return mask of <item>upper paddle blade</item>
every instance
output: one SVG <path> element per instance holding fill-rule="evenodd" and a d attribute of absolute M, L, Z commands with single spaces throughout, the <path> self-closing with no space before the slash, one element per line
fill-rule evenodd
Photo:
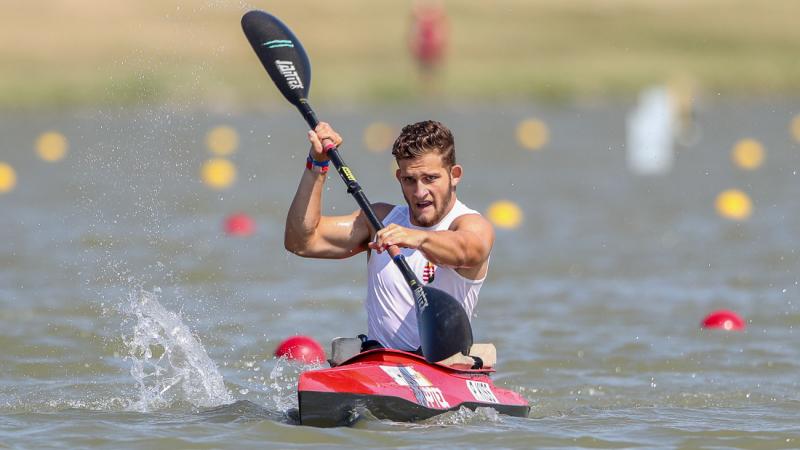
<path fill-rule="evenodd" d="M 297 106 L 307 98 L 310 85 L 310 65 L 307 55 L 299 41 L 288 27 L 275 17 L 263 11 L 254 10 L 246 13 L 241 20 L 243 30 L 258 57 L 274 82 L 288 101 Z"/>
<path fill-rule="evenodd" d="M 415 300 L 418 306 L 418 324 L 423 354 L 428 363 L 441 361 L 457 353 L 467 355 L 473 343 L 473 337 L 470 322 L 466 312 L 461 304 L 450 295 L 440 290 L 425 286 L 414 290 Z M 421 298 L 423 294 L 425 298 Z"/>

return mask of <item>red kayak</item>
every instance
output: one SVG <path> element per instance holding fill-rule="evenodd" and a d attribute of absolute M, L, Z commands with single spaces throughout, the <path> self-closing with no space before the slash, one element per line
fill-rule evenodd
<path fill-rule="evenodd" d="M 504 414 L 526 418 L 531 408 L 526 399 L 513 391 L 497 388 L 488 376 L 494 369 L 472 369 L 451 367 L 436 363 L 429 363 L 422 357 L 412 353 L 390 349 L 376 349 L 362 352 L 333 368 L 306 371 L 300 375 L 298 386 L 300 424 L 323 427 L 350 425 L 359 418 L 358 410 L 367 409 L 377 418 L 405 422 L 426 419 L 448 411 L 456 410 L 463 406 L 473 410 L 479 407 L 490 407 Z"/>

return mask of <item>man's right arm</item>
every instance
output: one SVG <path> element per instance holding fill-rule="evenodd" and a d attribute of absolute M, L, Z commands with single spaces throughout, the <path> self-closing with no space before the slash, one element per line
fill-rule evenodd
<path fill-rule="evenodd" d="M 287 250 L 300 256 L 309 257 L 339 259 L 351 256 L 366 250 L 368 242 L 373 233 L 368 221 L 360 209 L 347 216 L 321 216 L 322 193 L 327 175 L 316 170 L 305 170 L 302 176 L 298 188 L 287 215 L 284 244 Z M 329 139 L 338 146 L 342 141 L 339 135 L 325 123 L 321 123 L 315 130 L 309 133 L 311 148 L 310 154 L 316 161 L 326 161 L 327 157 L 322 148 L 322 140 Z M 391 205 L 377 204 L 375 206 L 378 217 L 384 217 L 391 209 Z"/>
<path fill-rule="evenodd" d="M 329 258 L 337 259 L 349 257 L 365 250 L 370 236 L 370 229 L 363 219 L 360 210 L 346 216 L 337 216 L 333 217 L 321 215 L 321 197 L 326 175 L 307 170 L 303 175 L 287 216 L 284 242 L 286 250 L 304 257 Z"/>

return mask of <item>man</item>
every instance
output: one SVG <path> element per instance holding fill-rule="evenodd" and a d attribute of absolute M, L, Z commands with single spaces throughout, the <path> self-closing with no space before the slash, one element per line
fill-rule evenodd
<path fill-rule="evenodd" d="M 400 247 L 409 265 L 421 281 L 450 294 L 462 304 L 470 318 L 477 301 L 479 292 L 488 271 L 489 257 L 494 240 L 494 228 L 485 218 L 459 201 L 456 196 L 456 187 L 462 176 L 463 168 L 456 163 L 453 136 L 448 128 L 436 121 L 426 121 L 405 126 L 392 147 L 399 168 L 395 172 L 407 205 L 400 206 L 378 203 L 372 206 L 386 228 L 375 232 L 360 209 L 347 216 L 321 216 L 321 196 L 326 178 L 328 159 L 323 149 L 323 141 L 329 141 L 338 146 L 343 140 L 326 122 L 307 134 L 312 147 L 307 164 L 287 217 L 285 233 L 285 248 L 299 256 L 321 258 L 345 258 L 368 251 L 368 291 L 366 301 L 369 337 L 386 347 L 410 351 L 416 351 L 420 346 L 413 296 L 407 284 L 386 251 L 392 244 Z"/>

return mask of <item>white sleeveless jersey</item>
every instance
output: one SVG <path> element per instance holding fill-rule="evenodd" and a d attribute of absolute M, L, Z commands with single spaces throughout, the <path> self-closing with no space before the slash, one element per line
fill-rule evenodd
<path fill-rule="evenodd" d="M 416 350 L 420 345 L 416 315 L 412 293 L 407 283 L 387 252 L 378 253 L 371 251 L 368 261 L 368 290 L 365 304 L 368 322 L 368 336 L 387 347 L 404 350 Z M 472 280 L 463 277 L 452 268 L 435 266 L 427 260 L 422 252 L 414 249 L 402 248 L 402 252 L 411 269 L 423 284 L 442 290 L 451 295 L 463 305 L 470 320 L 484 279 Z M 395 206 L 383 221 L 384 225 L 394 223 L 407 228 L 434 231 L 448 230 L 451 224 L 457 217 L 467 214 L 480 214 L 457 200 L 449 213 L 437 224 L 431 227 L 419 227 L 410 223 L 408 206 Z"/>

